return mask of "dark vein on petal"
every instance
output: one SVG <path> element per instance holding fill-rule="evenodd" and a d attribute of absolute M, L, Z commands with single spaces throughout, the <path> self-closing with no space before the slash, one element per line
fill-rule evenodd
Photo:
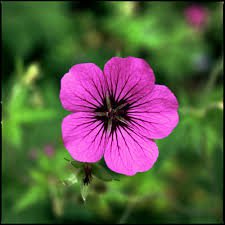
<path fill-rule="evenodd" d="M 84 138 L 90 135 L 90 134 L 93 130 L 103 124 L 101 123 L 99 123 L 93 128 L 84 136 L 82 137 Z"/>
<path fill-rule="evenodd" d="M 158 101 L 157 104 L 160 104 L 162 101 L 163 104 L 166 100 L 167 99 L 159 98 L 155 98 L 151 99 L 147 101 L 140 103 L 136 105 L 135 106 L 135 102 L 132 102 L 131 105 L 134 105 L 129 108 L 134 108 L 145 105 L 145 104 L 150 103 L 156 100 L 160 100 L 161 102 L 159 103 Z"/>
<path fill-rule="evenodd" d="M 139 118 L 135 117 L 131 117 L 136 120 L 137 120 L 148 123 L 153 124 L 161 124 L 163 123 L 159 123 L 146 120 Z M 171 121 L 171 119 L 165 115 L 163 116 L 169 120 L 167 121 Z M 150 119 L 150 118 L 149 117 L 149 119 Z"/>
<path fill-rule="evenodd" d="M 170 111 L 166 110 L 168 111 L 161 110 L 159 111 L 132 111 L 127 113 L 130 114 L 135 114 L 138 113 L 136 114 L 142 113 L 149 114 L 153 113 L 152 114 L 158 113 L 156 114 L 160 113 L 158 114 L 163 113 L 170 113 L 175 111 L 177 110 L 168 110 Z"/>
<path fill-rule="evenodd" d="M 98 87 L 97 86 L 93 79 L 91 79 L 92 82 L 101 100 L 102 101 L 103 101 L 103 97 L 99 91 Z M 100 83 L 101 87 L 102 87 L 101 81 Z M 100 82 L 100 77 L 99 80 Z"/>
<path fill-rule="evenodd" d="M 105 80 L 107 85 L 107 89 L 109 93 L 106 93 L 106 95 L 109 94 L 107 95 L 111 95 L 111 94 L 108 82 L 106 75 L 104 73 Z"/>
<path fill-rule="evenodd" d="M 126 100 L 129 99 L 130 96 L 126 99 L 126 96 L 138 85 L 141 79 L 139 79 L 126 93 L 122 98 L 122 99 Z M 139 91 L 138 90 L 138 92 L 139 92 Z"/>
<path fill-rule="evenodd" d="M 142 89 L 139 89 L 135 92 L 126 98 L 123 99 L 127 101 L 132 101 L 132 99 L 130 99 L 134 96 L 135 97 L 138 97 L 134 95 L 136 95 L 140 92 L 142 92 L 143 89 L 146 88 L 147 85 L 143 87 L 140 88 Z M 149 93 L 144 93 L 146 94 L 142 95 L 140 99 L 139 99 L 135 101 L 139 101 L 141 99 L 146 97 Z M 134 102 L 131 102 L 132 105 Z"/>
<path fill-rule="evenodd" d="M 104 128 L 103 124 L 100 125 L 102 125 L 100 129 L 99 128 L 98 132 L 93 139 L 91 143 L 93 143 L 96 139 L 101 130 Z M 102 131 L 102 133 L 103 133 L 103 132 Z M 99 145 L 100 147 L 100 144 Z"/>
<path fill-rule="evenodd" d="M 100 106 L 101 104 L 97 98 L 96 100 L 96 97 L 86 88 L 82 85 L 81 85 L 88 94 L 89 92 L 90 97 L 91 96 Z"/>
<path fill-rule="evenodd" d="M 111 77 L 110 75 L 110 81 L 112 93 L 111 93 L 113 97 L 113 92 L 114 92 L 113 88 L 112 75 L 110 73 Z"/>
<path fill-rule="evenodd" d="M 120 94 L 121 95 L 128 82 L 129 78 L 128 76 L 127 78 L 118 96 L 116 100 L 117 102 L 120 98 Z"/>
<path fill-rule="evenodd" d="M 94 104 L 83 98 L 82 98 L 74 93 L 73 92 L 74 97 L 76 97 L 82 100 L 83 101 L 84 101 L 94 106 L 94 107 L 98 107 L 98 106 Z"/>
<path fill-rule="evenodd" d="M 120 160 L 121 159 L 122 164 L 123 162 L 124 167 L 128 169 L 129 171 L 129 169 L 125 164 L 121 156 L 120 152 L 120 148 L 118 142 L 118 137 L 117 132 L 115 132 L 116 136 L 117 148 L 118 152 L 117 150 Z"/>
<path fill-rule="evenodd" d="M 112 148 L 113 138 L 114 133 L 113 133 L 109 136 L 113 137 L 111 139 L 110 152 L 111 153 L 112 152 Z"/>
<path fill-rule="evenodd" d="M 116 96 L 117 90 L 119 78 L 120 77 L 121 69 L 119 70 L 119 74 L 117 74 L 116 87 L 114 95 L 114 99 Z M 122 80 L 122 77 L 121 78 Z"/>
<path fill-rule="evenodd" d="M 133 161 L 135 161 L 130 151 L 130 149 L 123 134 L 122 133 L 120 127 L 118 127 L 118 129 L 123 139 L 125 144 L 126 144 L 128 151 Z"/>
<path fill-rule="evenodd" d="M 73 106 L 82 107 L 90 109 L 95 110 L 95 108 L 88 106 L 83 105 L 73 104 Z M 87 111 L 90 112 L 92 111 Z"/>
<path fill-rule="evenodd" d="M 143 147 L 135 140 L 131 134 L 125 130 L 125 132 L 127 132 L 127 134 L 136 142 L 134 143 L 138 143 L 137 144 L 140 148 L 145 156 L 147 157 L 147 156 L 144 150 L 143 151 Z M 135 132 L 131 129 L 127 127 L 129 130 L 141 138 L 144 138 L 142 137 L 149 139 L 147 140 L 151 140 L 151 139 L 146 137 L 142 135 L 140 135 Z"/>
<path fill-rule="evenodd" d="M 104 129 L 104 124 L 102 124 L 102 128 L 103 128 L 102 134 L 100 138 L 100 140 L 99 147 L 101 145 L 103 138 L 104 132 L 105 134 Z"/>
<path fill-rule="evenodd" d="M 84 129 L 90 126 L 91 123 L 91 125 L 94 124 L 97 120 L 93 121 L 89 121 L 84 123 L 78 124 L 69 131 L 73 131 L 79 127 L 87 124 L 88 125 L 81 128 Z"/>
<path fill-rule="evenodd" d="M 122 130 L 123 128 L 125 132 L 133 139 L 136 144 L 137 142 L 137 144 L 141 149 L 142 147 L 134 138 L 127 130 L 126 128 L 128 128 L 128 130 L 132 131 L 130 128 L 126 127 L 122 127 Z M 134 133 L 138 136 L 141 137 L 135 133 L 136 132 L 132 132 Z M 142 139 L 144 137 L 143 135 Z"/>

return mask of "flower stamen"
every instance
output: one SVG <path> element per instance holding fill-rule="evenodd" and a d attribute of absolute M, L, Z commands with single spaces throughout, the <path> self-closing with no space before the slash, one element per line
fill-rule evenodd
<path fill-rule="evenodd" d="M 112 119 L 111 117 L 108 121 L 107 132 L 110 133 L 111 133 L 112 127 Z"/>
<path fill-rule="evenodd" d="M 106 98 L 106 102 L 108 110 L 111 111 L 112 107 L 109 96 L 107 94 Z"/>

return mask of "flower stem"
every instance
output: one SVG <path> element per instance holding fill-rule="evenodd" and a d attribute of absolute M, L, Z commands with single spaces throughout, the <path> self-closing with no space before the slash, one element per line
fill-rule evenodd
<path fill-rule="evenodd" d="M 205 96 L 209 95 L 208 94 L 212 89 L 217 79 L 220 74 L 221 71 L 222 73 L 223 67 L 223 58 L 219 60 L 213 69 L 209 76 L 209 78 L 205 86 L 204 93 Z"/>

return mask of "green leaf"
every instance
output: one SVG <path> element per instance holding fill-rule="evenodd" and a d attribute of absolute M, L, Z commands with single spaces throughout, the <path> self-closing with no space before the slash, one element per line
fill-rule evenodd
<path fill-rule="evenodd" d="M 80 168 L 84 166 L 84 163 L 76 161 L 72 161 L 66 158 L 63 158 L 67 161 L 70 162 L 72 166 L 76 168 Z"/>
<path fill-rule="evenodd" d="M 22 143 L 22 131 L 20 126 L 17 121 L 10 119 L 6 120 L 2 120 L 3 139 L 7 141 L 9 143 L 15 147 L 20 147 Z"/>
<path fill-rule="evenodd" d="M 23 108 L 28 96 L 28 89 L 24 87 L 24 85 L 19 81 L 17 81 L 17 83 L 13 85 L 13 87 L 11 91 L 11 95 L 8 104 L 8 113 L 10 113 L 10 116 L 14 116 L 13 114 L 11 115 L 12 112 L 14 112 L 14 113 L 22 110 L 22 108 Z"/>
<path fill-rule="evenodd" d="M 15 210 L 17 211 L 21 211 L 38 202 L 43 196 L 43 192 L 42 187 L 38 186 L 33 186 L 35 187 L 30 188 L 22 197 L 19 201 L 18 200 L 15 206 Z"/>
<path fill-rule="evenodd" d="M 71 161 L 72 166 L 76 168 L 80 168 L 84 166 L 84 164 L 80 162 L 75 161 Z"/>
<path fill-rule="evenodd" d="M 38 170 L 31 170 L 30 173 L 31 178 L 37 183 L 40 185 L 41 185 L 45 186 L 46 184 L 46 177 L 44 173 L 42 171 Z"/>
<path fill-rule="evenodd" d="M 118 180 L 103 167 L 102 166 L 97 164 L 93 164 L 92 167 L 92 171 L 93 175 L 100 179 L 104 181 L 107 181 Z"/>
<path fill-rule="evenodd" d="M 81 184 L 81 195 L 84 202 L 85 202 L 88 195 L 89 185 L 84 185 L 82 182 Z"/>

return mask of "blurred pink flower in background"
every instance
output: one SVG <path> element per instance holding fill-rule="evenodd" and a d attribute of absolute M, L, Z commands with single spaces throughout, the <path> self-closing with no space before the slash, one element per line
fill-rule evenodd
<path fill-rule="evenodd" d="M 55 154 L 55 150 L 53 146 L 54 145 L 49 144 L 45 146 L 44 149 L 45 154 L 49 157 L 51 157 Z"/>
<path fill-rule="evenodd" d="M 198 29 L 198 30 L 202 28 L 206 25 L 208 18 L 208 10 L 204 7 L 203 6 L 194 4 L 195 5 L 191 5 L 186 8 L 184 14 L 185 12 L 186 21 L 194 28 Z"/>

